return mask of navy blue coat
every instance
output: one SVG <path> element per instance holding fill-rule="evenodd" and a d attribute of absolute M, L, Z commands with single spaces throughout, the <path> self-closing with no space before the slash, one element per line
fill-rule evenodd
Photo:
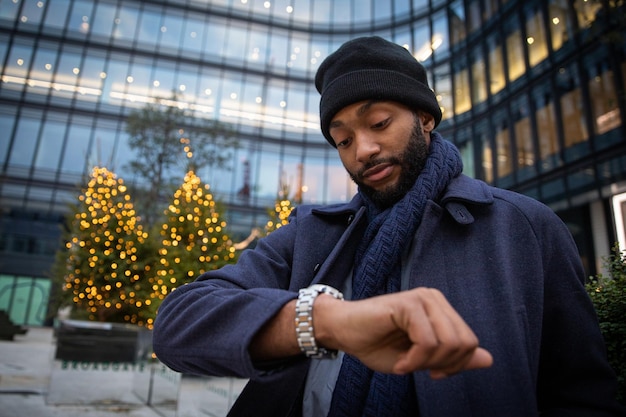
<path fill-rule="evenodd" d="M 439 288 L 477 335 L 481 345 L 492 353 L 495 362 L 491 368 L 464 372 L 443 380 L 432 381 L 426 372 L 414 372 L 421 417 L 452 417 L 615 416 L 622 415 L 614 401 L 616 386 L 615 376 L 607 363 L 603 342 L 593 307 L 584 289 L 584 274 L 577 249 L 567 228 L 549 208 L 530 198 L 493 187 L 462 175 L 453 181 L 439 201 L 428 203 L 412 252 L 411 287 L 423 286 Z M 179 288 L 169 295 L 160 307 L 154 329 L 154 350 L 160 360 L 175 370 L 186 373 L 250 378 L 250 382 L 231 411 L 233 416 L 298 416 L 301 412 L 301 398 L 308 362 L 301 356 L 269 364 L 253 363 L 247 351 L 254 334 L 289 301 L 297 297 L 297 290 L 319 281 L 340 287 L 350 270 L 354 251 L 365 225 L 364 208 L 358 194 L 350 203 L 332 206 L 299 206 L 290 223 L 259 241 L 255 249 L 245 251 L 237 264 L 204 274 L 194 282 Z"/>

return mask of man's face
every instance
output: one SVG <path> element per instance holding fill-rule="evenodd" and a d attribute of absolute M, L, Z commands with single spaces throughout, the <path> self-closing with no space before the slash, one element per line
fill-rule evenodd
<path fill-rule="evenodd" d="M 430 135 L 434 122 L 432 116 L 425 114 L 417 115 L 405 106 L 392 102 L 367 101 L 353 104 L 341 110 L 332 120 L 330 126 L 330 133 L 337 146 L 341 160 L 349 174 L 362 191 L 380 208 L 386 208 L 396 203 L 410 190 L 427 160 Z"/>

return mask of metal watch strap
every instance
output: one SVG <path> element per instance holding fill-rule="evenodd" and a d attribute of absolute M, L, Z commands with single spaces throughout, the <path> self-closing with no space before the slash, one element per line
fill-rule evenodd
<path fill-rule="evenodd" d="M 339 300 L 343 300 L 343 294 L 336 289 L 327 285 L 320 284 L 316 284 L 300 290 L 296 305 L 296 312 L 295 323 L 297 340 L 300 348 L 305 355 L 311 358 L 320 359 L 334 359 L 337 355 L 337 351 L 317 346 L 315 339 L 312 313 L 314 301 L 318 295 L 323 293 L 328 294 Z"/>

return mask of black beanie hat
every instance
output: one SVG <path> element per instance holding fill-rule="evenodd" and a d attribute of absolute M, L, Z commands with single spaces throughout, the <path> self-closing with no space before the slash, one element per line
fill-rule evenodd
<path fill-rule="evenodd" d="M 442 114 L 434 92 L 429 87 L 425 68 L 417 61 L 406 48 L 379 37 L 375 36 L 358 38 L 347 42 L 323 61 L 318 70 L 315 79 L 315 85 L 320 95 L 320 116 L 322 133 L 332 146 L 336 146 L 329 133 L 330 122 L 337 112 L 348 105 L 365 100 L 388 100 L 398 102 L 407 106 L 413 110 L 424 110 L 435 118 L 435 128 L 441 120 Z"/>

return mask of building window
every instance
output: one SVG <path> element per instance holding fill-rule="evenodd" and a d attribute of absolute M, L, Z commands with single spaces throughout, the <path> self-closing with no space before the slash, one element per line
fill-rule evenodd
<path fill-rule="evenodd" d="M 621 124 L 621 118 L 616 91 L 613 72 L 608 68 L 608 64 L 604 62 L 600 62 L 595 66 L 588 67 L 589 75 L 589 91 L 591 103 L 594 131 L 597 135 L 601 135 L 620 126 Z"/>
<path fill-rule="evenodd" d="M 493 95 L 502 90 L 506 84 L 506 79 L 504 69 L 502 46 L 499 41 L 499 35 L 492 35 L 487 40 L 488 53 L 489 59 L 490 93 Z"/>
<path fill-rule="evenodd" d="M 596 17 L 602 9 L 601 0 L 574 0 L 574 7 L 578 21 L 579 28 L 589 28 L 593 23 L 596 19 Z"/>
<path fill-rule="evenodd" d="M 517 20 L 510 19 L 508 22 L 505 22 L 505 26 L 508 30 L 506 37 L 507 59 L 509 80 L 514 81 L 515 80 L 525 73 L 526 69 L 522 44 L 522 36 Z"/>
<path fill-rule="evenodd" d="M 482 48 L 477 48 L 470 53 L 472 61 L 471 68 L 472 84 L 471 99 L 473 106 L 483 102 L 487 99 L 487 88 L 486 71 L 487 73 L 485 62 L 482 51 Z"/>
<path fill-rule="evenodd" d="M 535 111 L 536 128 L 538 139 L 540 157 L 542 170 L 546 171 L 560 165 L 558 138 L 556 130 L 557 126 L 553 98 L 548 84 L 544 84 L 534 89 L 533 94 L 533 100 Z"/>
<path fill-rule="evenodd" d="M 454 116 L 454 109 L 452 103 L 452 88 L 449 67 L 448 63 L 435 68 L 434 73 L 434 82 L 432 87 L 434 90 L 442 112 L 442 118 L 443 120 L 451 118 Z"/>
<path fill-rule="evenodd" d="M 548 26 L 549 24 L 552 45 L 552 49 L 555 51 L 561 48 L 573 35 L 573 29 L 571 20 L 569 19 L 568 8 L 568 0 L 550 0 L 548 7 L 549 19 Z"/>
<path fill-rule="evenodd" d="M 459 65 L 453 65 L 454 71 L 454 114 L 459 115 L 470 110 L 471 106 L 469 78 L 469 72 L 467 67 Z"/>
<path fill-rule="evenodd" d="M 546 35 L 543 23 L 543 14 L 538 7 L 534 10 L 528 12 L 526 16 L 526 42 L 528 46 L 529 64 L 532 68 L 545 59 L 548 55 L 548 51 Z"/>
<path fill-rule="evenodd" d="M 517 167 L 522 177 L 527 178 L 530 174 L 534 174 L 535 158 L 535 154 L 533 144 L 533 136 L 531 128 L 529 105 L 526 95 L 523 95 L 512 102 L 511 110 L 514 126 L 516 149 L 517 163 Z"/>
<path fill-rule="evenodd" d="M 500 180 L 510 176 L 513 171 L 513 159 L 512 155 L 510 134 L 507 116 L 505 110 L 500 110 L 494 114 L 493 120 L 495 132 L 495 136 L 497 177 Z"/>
<path fill-rule="evenodd" d="M 556 84 L 560 95 L 559 99 L 560 103 L 566 160 L 573 160 L 589 153 L 589 136 L 584 113 L 582 94 L 580 86 L 580 78 L 576 66 L 572 66 L 560 68 L 556 78 Z"/>
<path fill-rule="evenodd" d="M 453 46 L 464 40 L 466 38 L 465 19 L 465 14 L 463 5 L 463 1 L 456 1 L 449 6 L 449 24 L 451 31 L 451 45 Z"/>

